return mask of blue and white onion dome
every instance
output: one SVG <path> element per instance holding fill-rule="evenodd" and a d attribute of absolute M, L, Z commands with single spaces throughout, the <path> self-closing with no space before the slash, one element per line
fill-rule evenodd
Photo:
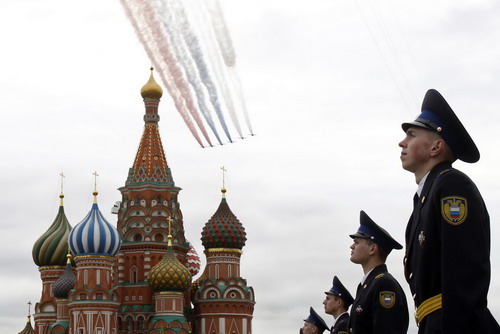
<path fill-rule="evenodd" d="M 97 204 L 97 191 L 93 191 L 94 201 L 91 209 L 85 218 L 72 229 L 69 235 L 69 247 L 74 256 L 91 255 L 114 256 L 118 253 L 121 245 L 121 238 L 119 233 L 114 226 L 109 223 L 104 217 L 100 211 Z"/>

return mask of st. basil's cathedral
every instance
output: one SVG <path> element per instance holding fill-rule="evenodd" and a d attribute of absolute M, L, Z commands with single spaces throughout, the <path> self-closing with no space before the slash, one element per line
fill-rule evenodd
<path fill-rule="evenodd" d="M 64 212 L 63 196 L 61 192 L 59 211 L 47 231 L 35 242 L 32 252 L 34 262 L 38 266 L 42 283 L 41 299 L 35 304 L 32 325 L 30 313 L 25 327 L 20 333 L 50 334 L 55 333 L 82 334 L 158 334 L 163 333 L 236 334 L 251 334 L 255 298 L 253 289 L 240 274 L 240 260 L 246 240 L 245 228 L 229 208 L 223 186 L 221 204 L 202 229 L 201 238 L 207 264 L 199 278 L 192 278 L 200 272 L 201 262 L 197 252 L 186 238 L 178 196 L 181 189 L 175 185 L 164 151 L 158 128 L 158 106 L 163 93 L 162 88 L 155 82 L 152 71 L 150 79 L 140 90 L 145 103 L 144 130 L 133 165 L 129 170 L 125 184 L 120 190 L 123 199 L 112 208 L 118 217 L 116 227 L 107 220 L 99 209 L 97 188 L 93 191 L 94 200 L 89 212 L 82 221 L 72 228 Z"/>

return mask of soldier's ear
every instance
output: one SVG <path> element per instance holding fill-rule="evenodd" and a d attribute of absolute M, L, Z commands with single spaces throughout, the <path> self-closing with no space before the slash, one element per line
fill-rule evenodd
<path fill-rule="evenodd" d="M 439 139 L 434 140 L 433 144 L 432 142 L 430 153 L 432 157 L 434 157 L 438 155 L 445 150 L 446 143 L 445 142 L 443 139 L 439 138 Z"/>

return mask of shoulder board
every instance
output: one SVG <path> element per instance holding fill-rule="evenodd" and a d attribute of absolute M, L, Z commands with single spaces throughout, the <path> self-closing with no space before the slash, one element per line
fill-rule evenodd
<path fill-rule="evenodd" d="M 384 273 L 382 273 L 378 275 L 374 278 L 377 279 L 378 279 L 384 276 Z"/>
<path fill-rule="evenodd" d="M 439 177 L 451 171 L 453 169 L 449 168 L 447 169 L 446 169 L 440 172 L 441 173 L 437 176 Z"/>

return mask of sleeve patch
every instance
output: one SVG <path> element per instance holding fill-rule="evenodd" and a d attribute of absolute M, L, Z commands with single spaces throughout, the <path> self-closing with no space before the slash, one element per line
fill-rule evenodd
<path fill-rule="evenodd" d="M 379 299 L 380 303 L 383 307 L 388 309 L 393 307 L 395 303 L 396 299 L 396 297 L 395 292 L 391 291 L 381 291 L 379 295 Z"/>
<path fill-rule="evenodd" d="M 461 224 L 466 220 L 468 212 L 467 200 L 465 198 L 456 196 L 448 196 L 450 197 L 445 197 L 441 199 L 441 211 L 443 219 L 450 224 L 454 226 L 457 226 Z"/>

